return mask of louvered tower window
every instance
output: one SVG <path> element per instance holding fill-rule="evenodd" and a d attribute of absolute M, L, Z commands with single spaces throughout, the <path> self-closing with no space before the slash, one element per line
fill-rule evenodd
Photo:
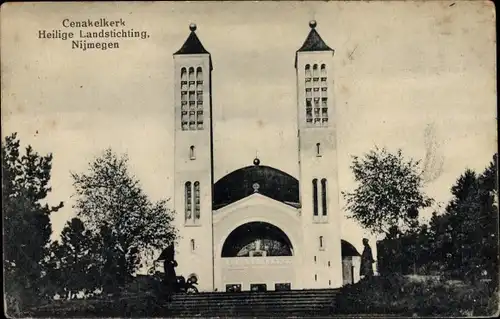
<path fill-rule="evenodd" d="M 196 130 L 196 86 L 195 71 L 194 67 L 189 67 L 188 74 L 188 86 L 189 90 L 188 94 L 189 114 L 189 130 Z"/>
<path fill-rule="evenodd" d="M 328 107 L 327 84 L 327 75 L 326 64 L 313 64 L 311 68 L 311 64 L 305 64 L 305 87 L 306 123 L 316 126 L 328 125 Z"/>
<path fill-rule="evenodd" d="M 322 64 L 320 69 L 321 79 L 321 124 L 325 126 L 328 122 L 328 107 L 327 86 L 327 74 L 326 65 Z"/>
<path fill-rule="evenodd" d="M 308 63 L 305 66 L 305 83 L 306 113 L 306 122 L 308 123 L 312 123 L 313 121 L 312 108 L 312 84 L 311 71 L 311 67 Z"/>
<path fill-rule="evenodd" d="M 317 125 L 321 125 L 321 120 L 320 99 L 321 95 L 320 93 L 319 68 L 317 64 L 313 64 L 313 79 L 312 77 L 313 84 L 313 89 L 312 93 L 313 105 L 314 109 L 313 110 L 313 124 L 317 126 Z"/>
<path fill-rule="evenodd" d="M 196 113 L 196 122 L 197 128 L 198 130 L 202 130 L 204 125 L 203 108 L 203 102 L 204 104 L 203 95 L 204 84 L 203 81 L 203 71 L 201 67 L 197 67 L 196 72 Z"/>
<path fill-rule="evenodd" d="M 182 130 L 188 130 L 189 128 L 189 124 L 188 110 L 189 112 L 188 103 L 188 87 L 187 74 L 187 70 L 184 66 L 182 69 L 181 67 L 181 124 Z"/>

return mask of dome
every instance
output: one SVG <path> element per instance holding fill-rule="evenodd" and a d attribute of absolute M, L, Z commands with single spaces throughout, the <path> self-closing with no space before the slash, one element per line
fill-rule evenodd
<path fill-rule="evenodd" d="M 282 171 L 268 166 L 258 165 L 252 165 L 236 170 L 223 177 L 214 184 L 213 197 L 213 209 L 218 209 L 237 201 L 257 192 L 278 201 L 297 207 L 299 203 L 299 183 L 297 179 L 290 175 Z"/>

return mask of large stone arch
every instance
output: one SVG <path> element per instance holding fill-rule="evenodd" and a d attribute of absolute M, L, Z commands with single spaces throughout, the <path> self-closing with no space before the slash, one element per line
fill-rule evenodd
<path fill-rule="evenodd" d="M 285 258 L 294 264 L 294 269 L 300 269 L 299 265 L 301 261 L 299 257 L 303 248 L 303 244 L 300 219 L 298 215 L 298 210 L 290 206 L 274 200 L 268 197 L 256 193 L 214 212 L 213 216 L 214 234 L 214 259 L 215 269 L 222 271 L 224 268 L 226 258 L 221 257 L 224 245 L 229 236 L 234 230 L 243 225 L 256 222 L 269 224 L 279 229 L 287 236 L 293 249 L 293 256 L 283 257 L 278 257 L 276 259 Z M 223 278 L 223 273 L 215 273 L 215 286 L 224 289 Z"/>
<path fill-rule="evenodd" d="M 299 256 L 302 244 L 301 231 L 301 223 L 299 218 L 297 209 L 258 194 L 254 194 L 231 205 L 214 212 L 213 218 L 214 234 L 215 256 L 221 256 L 223 245 L 229 235 L 238 227 L 245 224 L 253 222 L 262 222 L 270 224 L 278 228 L 287 235 L 294 249 L 294 255 Z"/>
<path fill-rule="evenodd" d="M 232 231 L 225 241 L 222 248 L 221 257 L 224 258 L 247 257 L 256 251 L 262 251 L 267 257 L 276 256 L 293 256 L 293 246 L 286 233 L 279 228 L 271 224 L 263 222 L 252 222 L 241 225 Z"/>

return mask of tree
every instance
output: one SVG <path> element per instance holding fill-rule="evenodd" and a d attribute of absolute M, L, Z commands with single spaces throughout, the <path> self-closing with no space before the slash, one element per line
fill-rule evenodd
<path fill-rule="evenodd" d="M 477 251 L 480 257 L 479 262 L 483 266 L 486 271 L 489 278 L 494 280 L 492 286 L 496 287 L 498 283 L 498 268 L 499 264 L 498 247 L 498 227 L 499 223 L 498 208 L 498 154 L 495 154 L 489 165 L 479 177 L 479 188 L 480 214 L 478 219 L 479 229 L 481 235 L 481 239 L 477 244 Z"/>
<path fill-rule="evenodd" d="M 353 192 L 342 192 L 347 203 L 346 208 L 352 213 L 351 218 L 355 219 L 364 227 L 374 233 L 388 234 L 391 227 L 402 229 L 415 226 L 420 209 L 428 207 L 432 204 L 432 199 L 426 196 L 422 190 L 424 183 L 418 161 L 404 159 L 401 150 L 394 154 L 389 153 L 386 149 L 376 149 L 366 153 L 362 159 L 354 155 L 352 164 L 350 167 L 354 175 L 354 178 L 358 185 Z"/>
<path fill-rule="evenodd" d="M 50 218 L 50 214 L 63 206 L 62 202 L 57 206 L 51 207 L 41 204 L 51 190 L 49 185 L 52 166 L 52 154 L 41 156 L 29 146 L 25 149 L 25 153 L 21 155 L 19 150 L 20 144 L 16 133 L 6 137 L 2 145 L 1 159 L 2 163 L 2 209 L 4 221 L 4 266 L 6 287 L 6 293 L 17 295 L 18 303 L 29 304 L 36 302 L 41 296 L 41 280 L 44 274 L 43 264 L 52 232 Z"/>
<path fill-rule="evenodd" d="M 52 257 L 52 280 L 56 281 L 58 288 L 58 292 L 70 300 L 72 297 L 72 293 L 82 292 L 86 294 L 91 293 L 99 287 L 99 275 L 102 267 L 100 239 L 93 235 L 90 231 L 85 229 L 83 222 L 78 218 L 74 218 L 68 222 L 62 231 L 60 242 L 54 242 L 51 247 Z"/>
<path fill-rule="evenodd" d="M 470 269 L 470 265 L 473 261 L 472 249 L 475 241 L 480 238 L 475 238 L 477 234 L 476 229 L 479 210 L 478 193 L 478 177 L 474 171 L 467 170 L 459 178 L 451 190 L 453 197 L 446 208 L 446 212 L 449 216 L 448 220 L 448 224 L 445 230 L 447 234 L 446 238 L 451 239 L 443 247 L 442 252 L 447 256 L 446 263 L 447 269 L 451 271 L 462 273 L 467 269 Z"/>
<path fill-rule="evenodd" d="M 447 270 L 456 276 L 468 279 L 480 278 L 485 270 L 489 278 L 496 282 L 498 271 L 498 211 L 496 200 L 498 195 L 497 184 L 497 155 L 494 155 L 493 160 L 480 176 L 471 170 L 466 170 L 458 179 L 451 189 L 453 196 L 442 215 L 435 215 L 431 221 L 431 229 L 433 236 L 434 256 L 444 256 L 443 262 Z"/>
<path fill-rule="evenodd" d="M 127 166 L 128 158 L 124 155 L 119 157 L 108 148 L 90 164 L 89 172 L 82 174 L 72 174 L 76 193 L 76 208 L 78 215 L 92 232 L 100 235 L 103 247 L 103 274 L 108 284 L 104 283 L 105 289 L 124 285 L 139 265 L 141 252 L 154 250 L 163 248 L 175 240 L 176 231 L 172 225 L 173 217 L 173 212 L 167 208 L 165 200 L 153 202 L 144 194 L 137 179 L 129 173 Z"/>

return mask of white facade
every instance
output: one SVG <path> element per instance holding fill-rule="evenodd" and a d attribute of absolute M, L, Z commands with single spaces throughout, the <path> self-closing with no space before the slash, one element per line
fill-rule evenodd
<path fill-rule="evenodd" d="M 287 284 L 292 289 L 334 288 L 359 279 L 359 255 L 342 258 L 341 239 L 341 223 L 345 219 L 339 205 L 339 189 L 337 175 L 337 151 L 334 94 L 334 51 L 324 44 L 315 29 L 315 23 L 311 23 L 311 32 L 296 57 L 298 138 L 299 142 L 298 157 L 299 173 L 297 203 L 288 203 L 280 197 L 267 196 L 259 191 L 259 183 L 247 180 L 240 183 L 252 183 L 253 190 L 243 189 L 244 197 L 229 200 L 221 208 L 214 205 L 217 189 L 213 180 L 213 159 L 211 111 L 211 56 L 203 47 L 195 33 L 196 27 L 191 25 L 191 34 L 182 48 L 174 54 L 175 100 L 175 186 L 174 206 L 176 213 L 175 224 L 179 231 L 179 238 L 176 247 L 177 273 L 184 275 L 195 274 L 198 278 L 200 291 L 225 291 L 228 286 L 237 285 L 244 290 L 249 290 L 255 284 L 265 284 L 268 290 L 275 290 L 275 284 Z M 291 247 L 291 255 L 281 256 L 263 256 L 223 257 L 223 248 L 231 233 L 239 227 L 250 223 L 259 223 L 276 227 L 283 233 Z M 287 174 L 271 168 L 265 168 L 266 172 L 261 174 L 259 163 L 255 162 L 255 167 L 242 169 L 249 177 L 273 174 L 277 179 L 294 181 Z M 288 184 L 283 184 L 280 193 L 287 195 Z M 261 178 L 260 183 L 267 184 Z"/>

